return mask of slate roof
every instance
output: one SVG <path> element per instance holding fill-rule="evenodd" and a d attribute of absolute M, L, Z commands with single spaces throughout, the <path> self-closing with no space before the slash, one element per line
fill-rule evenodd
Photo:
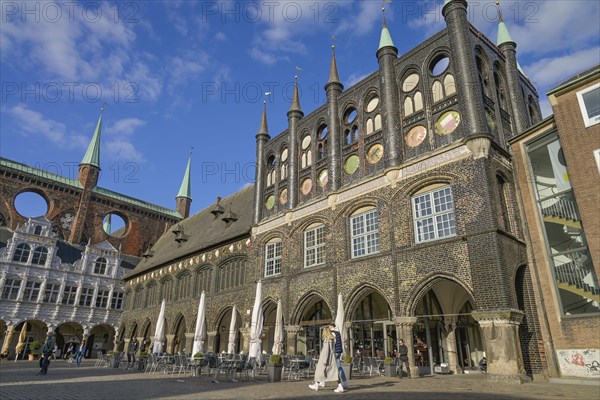
<path fill-rule="evenodd" d="M 226 213 L 216 216 L 211 213 L 215 205 L 209 207 L 174 225 L 164 234 L 158 240 L 152 247 L 153 256 L 142 260 L 130 274 L 124 277 L 125 280 L 130 279 L 144 272 L 174 261 L 195 253 L 221 245 L 245 236 L 249 236 L 252 223 L 254 186 L 250 185 L 231 195 L 221 200 L 221 205 Z M 177 236 L 174 232 L 179 226 L 188 240 L 180 244 L 174 240 Z M 231 204 L 231 211 L 237 215 L 237 221 L 226 224 L 222 219 L 230 210 Z"/>

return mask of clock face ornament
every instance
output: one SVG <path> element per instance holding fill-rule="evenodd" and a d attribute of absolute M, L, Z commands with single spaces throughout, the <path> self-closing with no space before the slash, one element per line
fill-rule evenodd
<path fill-rule="evenodd" d="M 70 213 L 65 213 L 60 219 L 60 221 L 62 228 L 69 230 L 70 230 L 74 219 L 74 214 L 69 212 Z"/>
<path fill-rule="evenodd" d="M 301 185 L 301 191 L 303 195 L 309 195 L 312 189 L 312 180 L 309 178 L 303 181 Z"/>
<path fill-rule="evenodd" d="M 375 164 L 381 160 L 383 156 L 383 149 L 384 151 L 383 145 L 379 144 L 375 144 L 368 149 L 367 154 L 367 161 L 371 164 Z"/>
<path fill-rule="evenodd" d="M 359 166 L 359 157 L 356 155 L 351 155 L 351 156 L 347 158 L 344 164 L 344 170 L 346 174 L 351 175 L 355 173 L 358 170 Z"/>
<path fill-rule="evenodd" d="M 422 143 L 425 138 L 427 134 L 427 130 L 424 126 L 420 125 L 412 128 L 406 135 L 406 142 L 409 147 L 416 147 Z"/>

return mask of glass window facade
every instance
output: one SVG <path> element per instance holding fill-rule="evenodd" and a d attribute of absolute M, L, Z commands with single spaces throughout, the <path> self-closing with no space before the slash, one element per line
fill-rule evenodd
<path fill-rule="evenodd" d="M 588 248 L 576 201 L 569 179 L 568 170 L 558 136 L 555 132 L 527 145 L 527 151 L 532 185 L 536 195 L 538 214 L 543 223 L 546 245 L 551 263 L 552 272 L 564 315 L 575 315 L 600 312 L 600 304 L 596 300 L 600 292 L 597 279 Z"/>

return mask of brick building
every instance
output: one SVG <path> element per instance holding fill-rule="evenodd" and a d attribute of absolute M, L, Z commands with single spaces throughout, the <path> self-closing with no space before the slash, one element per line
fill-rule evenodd
<path fill-rule="evenodd" d="M 534 286 L 535 298 L 540 307 L 541 329 L 550 376 L 571 376 L 600 377 L 600 287 L 597 280 L 600 275 L 600 226 L 598 214 L 600 199 L 600 67 L 597 66 L 570 79 L 548 93 L 554 114 L 511 140 L 521 206 L 528 233 L 526 237 L 531 278 L 536 282 Z"/>
<path fill-rule="evenodd" d="M 63 351 L 71 344 L 79 344 L 83 338 L 88 338 L 88 351 L 111 349 L 122 307 L 124 287 L 121 277 L 138 263 L 144 251 L 173 224 L 188 216 L 191 199 L 189 192 L 189 163 L 176 203 L 176 211 L 123 195 L 97 186 L 100 169 L 100 144 L 102 119 L 101 115 L 87 151 L 79 167 L 78 179 L 74 180 L 0 157 L 0 337 L 3 341 L 2 351 L 14 357 L 20 329 L 26 324 L 27 338 L 23 357 L 28 351 L 28 343 L 35 340 L 43 340 L 47 331 L 56 332 L 59 350 Z M 20 195 L 34 193 L 46 203 L 45 215 L 29 218 L 18 212 L 15 202 Z M 123 220 L 124 225 L 118 229 L 111 229 L 111 221 L 118 217 Z"/>
<path fill-rule="evenodd" d="M 467 1 L 447 0 L 442 11 L 448 27 L 400 57 L 384 20 L 376 56 L 379 68 L 366 78 L 345 90 L 339 79 L 334 50 L 329 68 L 326 103 L 306 116 L 302 110 L 296 84 L 286 130 L 271 139 L 265 106 L 256 140 L 256 182 L 171 228 L 126 278 L 126 302 L 116 347 L 122 349 L 134 337 L 145 344 L 164 339 L 167 352 L 191 351 L 199 296 L 203 290 L 207 296 L 205 351 L 225 351 L 232 313 L 236 309 L 236 351 L 248 351 L 250 318 L 257 279 L 262 281 L 264 321 L 262 348 L 269 353 L 273 343 L 277 300 L 282 300 L 286 353 L 319 354 L 320 326 L 334 318 L 339 293 L 344 301 L 348 352 L 357 357 L 380 357 L 393 353 L 402 337 L 415 349 L 409 355 L 413 372 L 430 373 L 435 365 L 446 363 L 455 374 L 474 369 L 485 353 L 491 378 L 520 382 L 545 371 L 537 312 L 515 193 L 508 140 L 541 119 L 536 91 L 517 64 L 515 45 L 503 20 L 499 23 L 497 44 L 493 43 L 467 21 Z M 166 337 L 153 339 L 161 299 L 166 299 Z"/>

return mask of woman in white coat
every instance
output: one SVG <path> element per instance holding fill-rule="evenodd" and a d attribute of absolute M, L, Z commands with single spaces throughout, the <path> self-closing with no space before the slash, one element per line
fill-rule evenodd
<path fill-rule="evenodd" d="M 325 382 L 330 381 L 338 382 L 338 371 L 335 356 L 335 336 L 330 330 L 329 326 L 324 326 L 322 333 L 323 343 L 316 368 L 314 379 L 315 382 L 308 387 L 316 391 L 321 387 L 325 387 Z"/>

